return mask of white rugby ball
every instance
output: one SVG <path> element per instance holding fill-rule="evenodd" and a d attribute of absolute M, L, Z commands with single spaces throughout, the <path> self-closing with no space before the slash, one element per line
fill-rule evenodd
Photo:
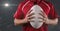
<path fill-rule="evenodd" d="M 41 20 L 37 18 L 39 17 L 43 17 L 40 15 L 39 16 L 39 12 L 43 11 L 43 10 L 39 5 L 36 5 L 32 6 L 30 10 L 32 10 L 31 14 L 32 13 L 36 13 L 34 14 L 35 18 L 31 19 L 35 21 L 33 22 L 31 21 L 30 23 L 32 27 L 36 29 L 40 28 L 43 24 L 43 22 L 38 22 Z"/>

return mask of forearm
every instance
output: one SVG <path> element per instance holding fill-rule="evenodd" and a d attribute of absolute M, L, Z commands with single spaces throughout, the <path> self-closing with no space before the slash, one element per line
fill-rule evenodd
<path fill-rule="evenodd" d="M 47 19 L 49 20 L 45 22 L 46 24 L 57 25 L 58 23 L 58 18 L 54 19 Z"/>
<path fill-rule="evenodd" d="M 21 25 L 25 23 L 26 23 L 28 22 L 23 20 L 25 19 L 14 19 L 14 25 Z"/>

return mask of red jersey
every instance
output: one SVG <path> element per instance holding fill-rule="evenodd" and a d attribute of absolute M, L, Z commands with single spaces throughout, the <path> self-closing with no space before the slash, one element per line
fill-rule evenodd
<path fill-rule="evenodd" d="M 14 15 L 14 18 L 21 19 L 25 18 L 25 17 L 27 13 L 34 4 L 35 1 L 36 1 L 39 6 L 41 6 L 41 7 L 49 18 L 52 19 L 59 17 L 58 16 L 57 14 L 54 10 L 54 8 L 52 4 L 51 3 L 44 0 L 30 0 L 26 0 L 26 2 L 22 2 L 20 3 L 16 12 Z M 29 24 L 31 23 L 27 23 L 23 25 L 23 31 L 48 31 L 48 25 L 44 23 L 39 29 L 35 29 Z"/>

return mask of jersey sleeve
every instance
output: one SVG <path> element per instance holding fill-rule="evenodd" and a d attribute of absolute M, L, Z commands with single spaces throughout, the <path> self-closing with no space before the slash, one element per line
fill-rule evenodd
<path fill-rule="evenodd" d="M 51 8 L 49 12 L 48 17 L 52 19 L 57 18 L 59 17 L 57 13 L 56 14 L 54 6 L 50 3 L 50 8 Z"/>
<path fill-rule="evenodd" d="M 18 7 L 16 12 L 15 13 L 13 17 L 19 19 L 23 19 L 24 17 L 24 13 L 22 11 L 22 7 L 23 3 L 20 3 Z"/>

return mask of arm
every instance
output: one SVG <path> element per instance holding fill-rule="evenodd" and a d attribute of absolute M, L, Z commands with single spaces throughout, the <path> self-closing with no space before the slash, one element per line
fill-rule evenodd
<path fill-rule="evenodd" d="M 27 23 L 27 21 L 24 17 L 24 13 L 22 11 L 22 7 L 24 3 L 22 2 L 21 2 L 18 7 L 16 13 L 14 15 L 14 25 L 21 25 L 25 23 Z"/>
<path fill-rule="evenodd" d="M 14 25 L 22 25 L 28 22 L 26 19 L 16 19 L 15 17 L 14 21 Z"/>
<path fill-rule="evenodd" d="M 44 11 L 41 11 L 40 15 L 41 13 L 43 17 L 44 17 L 42 21 L 47 24 L 53 25 L 57 25 L 58 23 L 58 16 L 54 9 L 53 5 L 50 3 L 49 2 L 50 7 L 51 7 L 49 12 L 47 17 L 47 15 L 46 15 Z"/>
<path fill-rule="evenodd" d="M 58 15 L 55 11 L 55 10 L 54 6 L 50 3 L 49 4 L 51 8 L 50 11 L 48 15 L 48 18 L 46 15 L 47 19 L 45 23 L 47 24 L 56 25 L 58 24 Z"/>
<path fill-rule="evenodd" d="M 54 18 L 56 19 L 48 19 L 44 22 L 47 24 L 53 25 L 57 25 L 58 23 L 58 18 Z"/>
<path fill-rule="evenodd" d="M 49 16 L 46 15 L 44 11 L 40 11 L 42 12 L 38 14 L 42 15 L 43 19 L 42 17 L 42 20 L 39 21 L 41 21 L 45 23 L 45 24 L 56 25 L 58 24 L 58 16 L 54 10 L 52 11 L 50 11 Z M 54 13 L 53 14 L 53 12 L 54 12 Z"/>
<path fill-rule="evenodd" d="M 24 19 L 17 19 L 17 16 L 14 20 L 14 25 L 22 25 L 31 21 L 32 17 L 33 18 L 35 17 L 31 15 L 34 15 L 34 13 L 30 13 L 30 11 L 29 11 Z"/>
<path fill-rule="evenodd" d="M 44 17 L 42 21 L 43 22 L 46 24 L 55 25 L 59 24 L 58 23 L 58 18 L 57 14 L 56 14 L 52 16 L 50 14 L 50 18 L 48 18 L 48 16 L 43 12 L 44 13 L 43 16 Z M 40 12 L 40 14 L 41 14 L 41 13 Z M 53 14 L 53 13 L 52 12 L 52 14 Z"/>

